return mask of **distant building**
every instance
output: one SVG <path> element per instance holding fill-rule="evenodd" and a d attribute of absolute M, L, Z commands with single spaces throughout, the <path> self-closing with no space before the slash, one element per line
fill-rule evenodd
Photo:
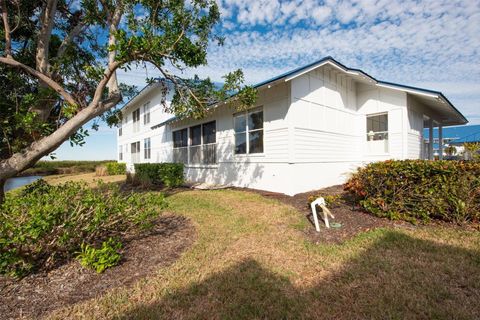
<path fill-rule="evenodd" d="M 463 151 L 463 144 L 468 142 L 469 143 L 473 143 L 480 142 L 480 125 L 464 125 L 460 126 L 444 127 L 443 130 L 443 141 L 444 149 L 448 146 L 455 146 L 456 150 L 456 154 L 461 154 Z M 438 128 L 434 128 L 433 133 L 433 138 L 434 143 L 433 145 L 434 155 L 437 156 L 439 155 L 439 135 Z M 429 130 L 424 128 L 424 143 L 428 146 L 429 136 Z"/>

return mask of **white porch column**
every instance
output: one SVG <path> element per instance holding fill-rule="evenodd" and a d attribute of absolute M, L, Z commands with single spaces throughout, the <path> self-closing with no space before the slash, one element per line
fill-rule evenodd
<path fill-rule="evenodd" d="M 433 160 L 434 159 L 433 150 L 433 140 L 434 142 L 433 135 L 433 119 L 430 118 L 428 122 L 429 128 L 429 137 L 428 154 L 428 158 L 429 160 Z"/>
<path fill-rule="evenodd" d="M 439 148 L 439 160 L 443 160 L 443 128 L 442 124 L 439 124 L 438 126 L 438 130 Z"/>

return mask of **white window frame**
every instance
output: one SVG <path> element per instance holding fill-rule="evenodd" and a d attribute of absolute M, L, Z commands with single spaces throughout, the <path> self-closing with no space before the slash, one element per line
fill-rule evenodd
<path fill-rule="evenodd" d="M 144 139 L 144 159 L 148 160 L 151 159 L 151 138 L 149 137 Z"/>
<path fill-rule="evenodd" d="M 206 146 L 217 145 L 217 133 L 218 131 L 217 120 L 211 120 L 202 123 L 193 125 L 186 127 L 180 128 L 172 131 L 172 139 L 173 149 L 179 149 L 186 148 L 187 152 L 187 163 L 183 163 L 187 166 L 215 166 L 218 164 L 217 153 L 215 156 L 215 163 L 211 163 L 207 164 L 203 163 L 194 163 L 190 162 L 190 157 L 191 147 L 202 147 Z M 204 138 L 204 124 L 215 123 L 215 142 L 209 143 L 205 143 Z M 183 131 L 181 130 L 186 130 L 187 134 L 187 145 L 182 147 L 175 147 L 174 136 L 175 132 Z M 196 126 L 200 126 L 201 130 L 200 131 L 200 144 L 192 145 L 192 139 L 191 135 L 193 127 L 198 127 Z M 217 152 L 215 149 L 215 153 Z"/>
<path fill-rule="evenodd" d="M 120 144 L 118 148 L 119 152 L 119 161 L 123 161 L 123 146 L 121 145 Z"/>
<path fill-rule="evenodd" d="M 145 125 L 149 124 L 151 120 L 150 113 L 150 108 L 151 110 L 150 104 L 150 100 L 143 105 L 143 124 Z"/>
<path fill-rule="evenodd" d="M 136 108 L 132 113 L 133 127 L 133 131 L 134 133 L 139 132 L 140 128 L 140 108 Z M 137 117 L 135 117 L 135 114 L 137 114 Z"/>
<path fill-rule="evenodd" d="M 385 145 L 385 149 L 383 152 L 377 153 L 380 155 L 385 154 L 389 154 L 390 150 L 389 131 L 389 121 L 388 112 L 378 112 L 380 113 L 367 114 L 365 120 L 366 120 L 365 124 L 367 133 L 366 131 L 366 138 L 367 144 L 376 141 L 384 141 Z M 379 116 L 386 116 L 387 122 L 386 121 L 387 130 L 385 131 L 373 131 L 373 129 L 370 133 L 368 130 L 368 118 L 374 117 L 378 117 Z M 374 140 L 369 140 L 373 132 L 373 135 L 382 134 L 384 138 L 380 139 Z"/>
<path fill-rule="evenodd" d="M 265 152 L 265 114 L 263 106 L 253 108 L 245 111 L 233 114 L 234 141 L 234 156 L 263 156 Z M 259 131 L 263 131 L 262 140 L 263 148 L 262 152 L 252 153 L 250 151 L 250 133 Z M 258 129 L 250 130 L 249 123 L 248 119 L 250 114 L 262 111 L 262 128 Z M 242 134 L 246 134 L 246 153 L 237 153 L 235 149 L 236 149 L 236 135 L 241 133 Z M 235 132 L 235 118 L 240 115 L 245 115 L 245 131 Z"/>

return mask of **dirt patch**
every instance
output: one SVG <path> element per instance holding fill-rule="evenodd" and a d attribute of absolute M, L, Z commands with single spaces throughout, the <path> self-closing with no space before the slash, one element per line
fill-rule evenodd
<path fill-rule="evenodd" d="M 348 200 L 348 196 L 341 185 L 337 185 L 323 189 L 295 195 L 296 196 L 290 196 L 283 194 L 265 191 L 255 190 L 250 190 L 258 193 L 267 198 L 275 199 L 281 202 L 292 206 L 304 214 L 311 224 L 309 228 L 304 231 L 309 240 L 315 243 L 341 243 L 350 238 L 360 233 L 375 229 L 375 228 L 388 227 L 417 228 L 414 225 L 400 221 L 393 221 L 383 218 L 376 217 L 362 211 L 357 207 L 353 206 Z M 337 204 L 329 208 L 335 217 L 335 219 L 330 219 L 330 222 L 336 222 L 341 224 L 341 227 L 327 229 L 321 220 L 320 223 L 320 232 L 316 232 L 313 221 L 313 216 L 309 205 L 308 198 L 313 195 L 340 195 L 341 197 Z"/>
<path fill-rule="evenodd" d="M 158 269 L 172 264 L 186 248 L 190 246 L 195 237 L 195 231 L 193 225 L 187 218 L 170 214 L 161 215 L 152 231 L 146 236 L 128 239 L 124 247 L 121 264 L 100 274 L 92 270 L 83 268 L 77 261 L 72 261 L 47 273 L 33 274 L 18 281 L 4 277 L 0 277 L 0 319 L 21 318 L 39 318 L 49 313 L 53 310 L 93 298 L 111 289 L 130 285 L 139 279 L 153 274 Z"/>

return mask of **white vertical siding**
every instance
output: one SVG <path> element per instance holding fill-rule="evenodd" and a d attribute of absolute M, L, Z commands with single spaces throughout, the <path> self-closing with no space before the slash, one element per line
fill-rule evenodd
<path fill-rule="evenodd" d="M 404 132 L 407 121 L 406 93 L 399 91 L 384 88 L 380 88 L 365 84 L 359 84 L 357 87 L 357 100 L 359 113 L 366 117 L 367 115 L 381 113 L 388 113 L 388 124 L 389 150 L 387 154 L 370 155 L 364 147 L 364 159 L 367 161 L 373 161 L 391 159 L 402 159 L 406 158 L 406 154 L 407 138 Z M 362 129 L 364 137 L 364 145 L 366 145 L 366 118 Z"/>
<path fill-rule="evenodd" d="M 356 86 L 352 80 L 330 68 L 323 67 L 292 80 L 292 101 L 291 112 L 293 120 L 294 134 L 294 163 L 319 162 L 337 162 L 360 161 L 362 152 L 361 134 L 360 129 L 363 117 L 356 112 Z"/>

